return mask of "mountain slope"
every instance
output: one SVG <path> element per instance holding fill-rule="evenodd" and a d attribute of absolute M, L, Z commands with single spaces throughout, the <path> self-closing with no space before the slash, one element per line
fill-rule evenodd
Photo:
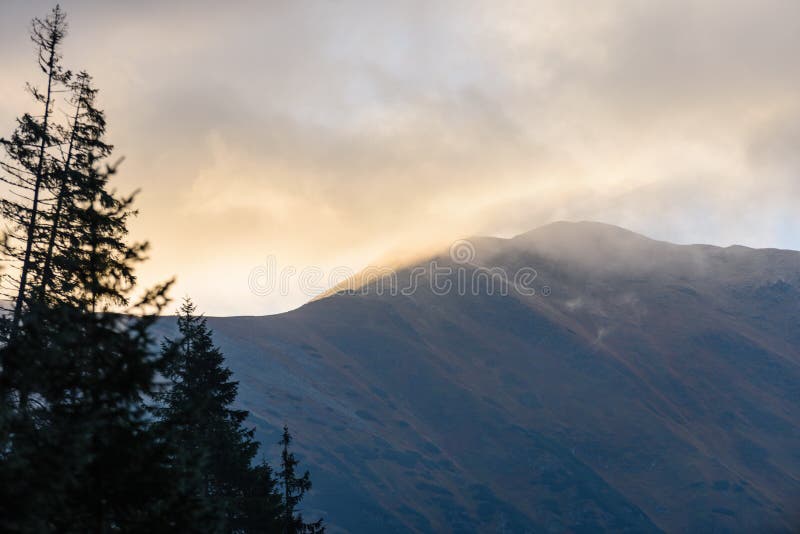
<path fill-rule="evenodd" d="M 453 271 L 434 280 L 431 263 L 421 262 L 398 272 L 401 288 L 416 280 L 417 290 L 395 295 L 379 294 L 379 284 L 368 284 L 365 291 L 339 293 L 278 316 L 209 319 L 241 385 L 240 398 L 266 442 L 277 441 L 277 429 L 286 419 L 292 424 L 303 459 L 313 472 L 316 490 L 308 507 L 326 513 L 332 526 L 349 532 L 406 531 L 476 532 L 575 531 L 791 530 L 800 524 L 800 329 L 800 252 L 735 247 L 683 246 L 654 241 L 616 227 L 594 223 L 555 223 L 509 240 L 480 237 L 469 241 L 466 258 L 441 255 L 430 260 Z M 513 275 L 533 268 L 537 275 L 520 288 Z M 440 289 L 447 279 L 453 284 L 449 293 Z M 497 288 L 510 279 L 507 294 Z"/>

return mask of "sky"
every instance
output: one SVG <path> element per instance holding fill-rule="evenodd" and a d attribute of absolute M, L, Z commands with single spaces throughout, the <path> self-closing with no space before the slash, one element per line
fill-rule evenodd
<path fill-rule="evenodd" d="M 473 234 L 511 236 L 555 220 L 598 220 L 673 242 L 800 249 L 800 3 L 795 0 L 591 0 L 291 1 L 63 1 L 71 29 L 63 49 L 65 66 L 93 74 L 109 124 L 109 140 L 125 160 L 114 183 L 122 193 L 141 189 L 131 237 L 151 241 L 151 260 L 139 269 L 142 285 L 177 277 L 172 297 L 190 296 L 209 315 L 268 314 L 294 308 L 308 299 L 309 288 L 285 273 L 319 270 L 319 291 L 336 277 L 399 250 L 408 251 L 445 244 Z M 0 136 L 12 132 L 15 117 L 33 107 L 23 85 L 42 82 L 27 33 L 31 17 L 45 15 L 54 4 L 37 0 L 0 0 Z M 253 273 L 271 265 L 288 277 L 285 290 L 253 291 Z"/>

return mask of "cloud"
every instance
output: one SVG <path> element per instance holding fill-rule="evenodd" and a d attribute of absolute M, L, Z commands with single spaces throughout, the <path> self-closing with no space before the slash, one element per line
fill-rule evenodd
<path fill-rule="evenodd" d="M 211 313 L 276 311 L 300 301 L 255 297 L 247 292 L 247 270 L 272 252 L 286 263 L 331 265 L 345 260 L 357 268 L 392 247 L 426 244 L 473 234 L 514 234 L 554 219 L 601 219 L 666 239 L 800 248 L 791 205 L 797 201 L 796 189 L 800 28 L 800 3 L 781 1 L 583 1 L 295 2 L 153 2 L 148 5 L 71 0 L 63 2 L 72 22 L 65 61 L 94 73 L 109 117 L 111 139 L 127 159 L 118 181 L 121 189 L 143 188 L 134 234 L 153 241 L 153 259 L 141 277 L 147 281 L 177 273 L 179 293 L 190 292 Z M 26 104 L 19 88 L 37 75 L 25 32 L 28 20 L 49 10 L 48 2 L 5 2 L 0 9 L 0 126 L 6 131 Z M 215 293 L 225 285 L 225 301 Z"/>

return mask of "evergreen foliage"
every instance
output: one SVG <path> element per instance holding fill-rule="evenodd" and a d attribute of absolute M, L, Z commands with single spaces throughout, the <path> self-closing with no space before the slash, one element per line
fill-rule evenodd
<path fill-rule="evenodd" d="M 289 449 L 292 439 L 287 426 L 284 426 L 281 441 L 281 470 L 278 475 L 283 491 L 282 499 L 283 517 L 283 534 L 315 534 L 324 532 L 322 520 L 306 523 L 297 508 L 305 495 L 311 488 L 310 474 L 306 470 L 302 476 L 297 477 L 297 470 L 298 462 L 293 454 Z"/>
<path fill-rule="evenodd" d="M 214 509 L 221 522 L 219 528 L 225 532 L 239 531 L 249 525 L 249 532 L 259 521 L 268 523 L 279 515 L 280 501 L 273 489 L 275 484 L 268 464 L 252 465 L 260 445 L 254 440 L 254 430 L 243 426 L 249 412 L 232 407 L 237 395 L 238 384 L 231 379 L 232 372 L 224 365 L 224 356 L 214 344 L 205 318 L 196 314 L 196 307 L 189 299 L 185 299 L 177 319 L 180 339 L 176 341 L 165 341 L 161 352 L 172 361 L 167 373 L 172 384 L 162 397 L 163 405 L 158 409 L 163 433 L 171 436 L 186 457 L 179 463 L 189 469 L 199 469 L 199 474 L 194 481 L 194 493 Z"/>
<path fill-rule="evenodd" d="M 97 90 L 86 72 L 74 75 L 61 67 L 60 47 L 67 29 L 64 12 L 57 6 L 45 20 L 34 19 L 32 35 L 48 90 L 29 89 L 42 114 L 23 114 L 10 138 L 1 140 L 6 154 L 0 165 L 0 178 L 9 185 L 10 194 L 0 201 L 0 209 L 8 226 L 4 251 L 12 266 L 4 275 L 6 293 L 14 307 L 0 322 L 0 532 L 275 532 L 287 531 L 283 518 L 291 517 L 291 532 L 321 532 L 321 521 L 307 527 L 294 509 L 310 486 L 308 474 L 296 480 L 285 473 L 296 464 L 285 443 L 282 481 L 292 484 L 282 497 L 272 468 L 265 462 L 253 464 L 259 445 L 245 422 L 248 412 L 233 408 L 238 389 L 203 317 L 187 299 L 177 319 L 181 337 L 157 350 L 152 330 L 167 302 L 168 282 L 136 297 L 136 266 L 145 259 L 147 243 L 128 243 L 128 221 L 135 215 L 134 196 L 119 196 L 109 185 L 118 165 L 107 163 L 113 148 L 105 142 L 106 119 L 96 104 Z M 67 114 L 56 113 L 60 93 L 66 93 Z"/>

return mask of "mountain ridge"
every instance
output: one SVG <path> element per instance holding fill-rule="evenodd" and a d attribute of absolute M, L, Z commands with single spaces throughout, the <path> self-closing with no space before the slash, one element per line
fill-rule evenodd
<path fill-rule="evenodd" d="M 613 264 L 614 269 L 638 268 L 639 274 L 657 271 L 655 263 L 658 259 L 669 258 L 670 254 L 678 255 L 681 265 L 670 261 L 663 267 L 679 270 L 694 269 L 694 273 L 683 273 L 695 276 L 710 262 L 741 261 L 743 256 L 753 259 L 767 254 L 769 262 L 777 262 L 779 266 L 792 261 L 800 262 L 794 250 L 773 248 L 755 248 L 738 245 L 720 246 L 700 243 L 690 244 L 675 244 L 667 241 L 657 240 L 615 225 L 589 221 L 557 221 L 508 238 L 489 236 L 476 236 L 454 241 L 449 250 L 445 247 L 426 255 L 417 255 L 417 260 L 412 262 L 376 262 L 343 282 L 315 297 L 312 301 L 323 299 L 342 291 L 352 291 L 374 282 L 376 277 L 386 275 L 387 271 L 396 272 L 448 258 L 457 246 L 467 246 L 470 254 L 478 256 L 478 264 L 485 267 L 492 267 L 491 261 L 500 253 L 519 253 L 538 254 L 561 261 L 584 262 L 591 256 L 595 260 Z M 775 271 L 774 266 L 762 261 L 761 265 L 746 265 L 746 270 L 750 272 L 760 269 Z"/>
<path fill-rule="evenodd" d="M 675 245 L 600 226 L 605 242 L 579 223 L 562 223 L 532 247 L 528 238 L 497 241 L 469 240 L 474 261 L 454 260 L 447 249 L 434 258 L 452 269 L 451 282 L 496 266 L 508 272 L 534 267 L 533 294 L 491 292 L 485 282 L 475 291 L 435 293 L 428 272 L 412 294 L 378 293 L 376 284 L 361 291 L 336 293 L 279 316 L 209 318 L 240 384 L 241 400 L 265 442 L 272 442 L 283 421 L 293 421 L 304 462 L 311 467 L 317 489 L 308 502 L 334 527 L 349 532 L 465 532 L 618 530 L 622 531 L 727 530 L 792 531 L 800 522 L 795 504 L 800 498 L 800 323 L 800 252 L 765 249 L 733 249 L 699 245 Z M 408 281 L 412 267 L 397 272 L 399 281 Z"/>

